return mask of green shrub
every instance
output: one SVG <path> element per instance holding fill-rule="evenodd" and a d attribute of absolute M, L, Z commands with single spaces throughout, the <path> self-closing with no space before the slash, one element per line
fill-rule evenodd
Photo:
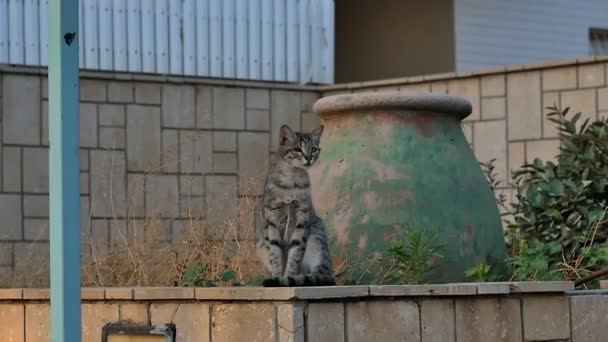
<path fill-rule="evenodd" d="M 603 119 L 590 123 L 587 119 L 580 125 L 581 113 L 568 117 L 569 108 L 562 110 L 550 106 L 549 120 L 556 123 L 559 131 L 560 151 L 556 163 L 537 159 L 513 172 L 513 186 L 516 192 L 514 202 L 509 204 L 504 196 L 498 196 L 497 202 L 511 218 L 507 222 L 506 238 L 511 247 L 511 255 L 507 260 L 512 268 L 511 280 L 540 280 L 577 279 L 608 265 L 608 214 L 608 119 Z M 493 160 L 481 164 L 489 180 L 493 191 L 501 184 L 495 180 Z M 486 277 L 489 270 L 480 267 L 468 270 L 467 274 L 470 278 L 479 279 Z"/>

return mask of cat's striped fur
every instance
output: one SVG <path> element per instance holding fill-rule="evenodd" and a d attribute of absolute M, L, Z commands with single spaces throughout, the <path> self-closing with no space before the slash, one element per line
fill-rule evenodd
<path fill-rule="evenodd" d="M 316 214 L 312 205 L 309 175 L 307 169 L 317 161 L 320 153 L 319 146 L 323 125 L 309 133 L 296 133 L 285 125 L 280 128 L 280 142 L 278 150 L 267 175 L 258 223 L 256 229 L 258 255 L 272 276 L 264 281 L 264 286 L 306 286 L 335 285 L 327 238 L 323 222 Z"/>

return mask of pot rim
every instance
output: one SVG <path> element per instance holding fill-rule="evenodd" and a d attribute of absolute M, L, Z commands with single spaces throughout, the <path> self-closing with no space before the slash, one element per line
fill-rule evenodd
<path fill-rule="evenodd" d="M 462 120 L 472 113 L 472 105 L 468 100 L 462 97 L 424 92 L 390 91 L 392 92 L 365 92 L 359 93 L 334 95 L 323 97 L 315 102 L 312 109 L 322 117 L 327 115 L 356 110 L 375 109 L 389 109 L 416 110 L 457 115 Z"/>

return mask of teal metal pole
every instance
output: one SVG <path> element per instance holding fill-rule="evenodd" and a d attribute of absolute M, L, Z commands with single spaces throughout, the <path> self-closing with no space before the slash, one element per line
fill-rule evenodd
<path fill-rule="evenodd" d="M 50 140 L 49 169 L 50 203 L 50 267 L 51 289 L 51 342 L 81 342 L 80 241 L 80 219 L 79 148 L 79 76 L 78 43 L 78 0 L 50 0 L 49 4 L 48 21 L 49 95 L 49 136 Z"/>

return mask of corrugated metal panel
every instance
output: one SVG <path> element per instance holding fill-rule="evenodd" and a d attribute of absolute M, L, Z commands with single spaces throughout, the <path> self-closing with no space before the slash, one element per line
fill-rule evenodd
<path fill-rule="evenodd" d="M 587 55 L 589 51 L 589 28 L 593 26 L 608 27 L 608 0 L 509 0 L 455 0 L 456 71 L 463 71 L 505 65 L 538 63 L 549 60 L 570 59 Z"/>
<path fill-rule="evenodd" d="M 80 67 L 84 69 L 206 76 L 221 78 L 274 81 L 279 82 L 333 84 L 334 32 L 334 0 L 79 0 L 80 25 Z M 0 0 L 0 63 L 46 66 L 47 62 L 47 16 L 48 0 Z"/>

